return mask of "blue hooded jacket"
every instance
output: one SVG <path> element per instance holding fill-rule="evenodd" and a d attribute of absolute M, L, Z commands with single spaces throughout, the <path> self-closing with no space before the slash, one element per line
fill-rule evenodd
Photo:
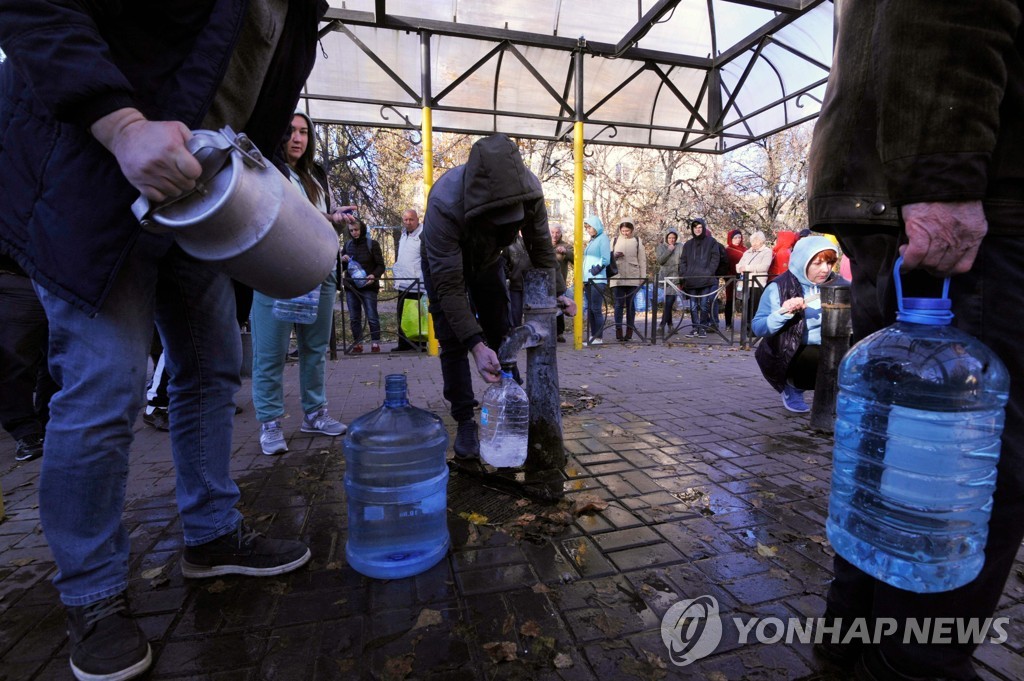
<path fill-rule="evenodd" d="M 611 262 L 611 256 L 609 239 L 605 233 L 603 224 L 600 218 L 595 215 L 591 215 L 586 218 L 584 222 L 596 229 L 596 234 L 584 248 L 583 279 L 584 283 L 592 281 L 598 284 L 607 284 L 607 275 L 604 268 Z M 592 274 L 591 269 L 596 265 L 601 265 L 601 270 L 596 274 Z"/>
<path fill-rule="evenodd" d="M 789 264 L 789 272 L 795 276 L 800 283 L 807 306 L 802 312 L 805 323 L 805 329 L 802 345 L 819 345 L 821 341 L 821 305 L 818 286 L 808 280 L 806 274 L 807 266 L 818 253 L 829 250 L 838 252 L 837 246 L 828 238 L 821 236 L 808 236 L 797 241 L 793 249 Z M 782 313 L 778 311 L 782 303 L 778 285 L 773 281 L 765 290 L 752 323 L 752 329 L 755 335 L 762 337 L 777 333 L 795 315 Z M 828 281 L 832 281 L 837 276 L 833 274 Z"/>

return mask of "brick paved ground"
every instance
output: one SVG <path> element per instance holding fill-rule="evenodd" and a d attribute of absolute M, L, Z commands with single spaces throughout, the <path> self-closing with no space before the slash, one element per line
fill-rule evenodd
<path fill-rule="evenodd" d="M 345 564 L 346 517 L 341 440 L 299 434 L 296 366 L 287 369 L 289 454 L 275 458 L 261 456 L 247 382 L 238 398 L 245 411 L 236 418 L 234 469 L 243 491 L 243 512 L 271 535 L 303 537 L 313 549 L 308 567 L 280 578 L 185 581 L 177 564 L 182 546 L 173 496 L 174 481 L 166 435 L 138 424 L 126 519 L 132 538 L 131 597 L 155 650 L 154 679 L 254 680 L 259 679 L 603 679 L 843 679 L 843 673 L 814 659 L 809 644 L 741 644 L 731 617 L 813 617 L 820 614 L 832 564 L 823 526 L 830 472 L 830 441 L 807 430 L 805 417 L 783 411 L 778 396 L 760 379 L 750 351 L 709 345 L 644 346 L 636 343 L 572 351 L 561 345 L 559 359 L 564 400 L 585 408 L 564 416 L 569 497 L 586 494 L 609 503 L 606 509 L 578 516 L 483 489 L 478 480 L 455 472 L 450 487 L 452 551 L 438 566 L 415 578 L 380 582 L 360 576 Z M 0 680 L 70 679 L 62 609 L 50 581 L 54 567 L 39 525 L 36 491 L 39 463 L 15 464 L 13 443 L 5 434 L 0 441 L 0 470 L 8 517 L 0 525 Z M 331 412 L 348 421 L 380 404 L 384 375 L 405 370 L 413 403 L 446 415 L 436 358 L 382 355 L 329 362 Z M 703 595 L 716 597 L 727 626 L 715 653 L 684 668 L 672 664 L 660 634 L 660 619 L 675 602 Z M 1018 567 L 1007 586 L 998 614 L 1013 618 L 1008 644 L 981 646 L 976 658 L 983 679 L 1024 679 L 1024 582 Z M 470 524 L 458 514 L 488 515 L 483 525 Z"/>

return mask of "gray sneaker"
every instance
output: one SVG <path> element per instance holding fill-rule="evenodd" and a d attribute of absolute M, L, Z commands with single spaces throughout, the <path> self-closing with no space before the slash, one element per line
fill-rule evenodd
<path fill-rule="evenodd" d="M 287 452 L 288 450 L 280 424 L 276 419 L 262 424 L 260 434 L 260 443 L 262 451 L 264 455 L 274 455 Z"/>
<path fill-rule="evenodd" d="M 332 417 L 328 413 L 326 407 L 324 407 L 315 412 L 305 415 L 300 430 L 307 433 L 315 433 L 335 437 L 343 434 L 348 430 L 345 425 Z"/>

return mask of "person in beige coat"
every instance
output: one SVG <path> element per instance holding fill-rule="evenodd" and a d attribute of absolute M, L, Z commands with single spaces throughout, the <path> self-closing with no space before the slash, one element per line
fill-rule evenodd
<path fill-rule="evenodd" d="M 739 276 L 747 272 L 747 291 L 742 292 L 750 297 L 751 305 L 744 309 L 756 311 L 767 282 L 767 274 L 773 259 L 772 249 L 767 246 L 765 234 L 760 231 L 756 231 L 750 235 L 750 247 L 744 252 L 736 266 L 736 271 Z"/>
<path fill-rule="evenodd" d="M 635 297 L 636 293 L 647 277 L 647 258 L 644 246 L 639 237 L 635 235 L 635 226 L 632 219 L 626 218 L 619 223 L 619 234 L 611 239 L 611 255 L 618 268 L 618 274 L 610 279 L 614 302 L 614 315 L 616 339 L 620 341 L 627 341 L 632 338 L 635 327 Z M 624 309 L 626 314 L 626 327 L 624 335 L 622 326 Z"/>

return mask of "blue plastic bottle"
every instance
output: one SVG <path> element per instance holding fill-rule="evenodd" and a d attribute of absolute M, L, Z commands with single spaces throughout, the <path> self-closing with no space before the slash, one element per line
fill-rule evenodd
<path fill-rule="evenodd" d="M 502 381 L 488 387 L 481 399 L 480 455 L 484 462 L 495 467 L 518 467 L 525 463 L 528 451 L 529 419 L 529 402 L 526 393 L 513 377 L 512 365 L 502 367 Z"/>
<path fill-rule="evenodd" d="M 826 534 L 837 553 L 861 570 L 892 586 L 918 593 L 949 591 L 974 580 L 983 565 L 1009 382 L 1008 372 L 1001 361 L 984 343 L 953 327 L 946 279 L 942 298 L 902 298 L 898 259 L 895 272 L 899 311 L 896 323 L 865 338 L 851 349 L 840 365 L 832 481 Z"/>
<path fill-rule="evenodd" d="M 317 319 L 320 296 L 320 285 L 302 296 L 290 299 L 281 299 L 275 300 L 272 309 L 272 316 L 280 321 L 303 324 L 311 324 Z"/>
<path fill-rule="evenodd" d="M 364 268 L 353 258 L 348 261 L 347 267 L 347 271 L 354 284 L 358 287 L 362 287 L 366 285 L 368 276 Z"/>
<path fill-rule="evenodd" d="M 344 441 L 346 464 L 345 479 L 349 524 L 346 554 L 349 564 L 360 573 L 374 578 L 393 579 L 415 575 L 428 569 L 445 557 L 449 544 L 446 489 L 449 475 L 445 457 L 448 441 L 447 431 L 439 417 L 409 404 L 405 375 L 387 375 L 385 386 L 386 394 L 383 406 L 358 418 L 351 423 Z"/>

